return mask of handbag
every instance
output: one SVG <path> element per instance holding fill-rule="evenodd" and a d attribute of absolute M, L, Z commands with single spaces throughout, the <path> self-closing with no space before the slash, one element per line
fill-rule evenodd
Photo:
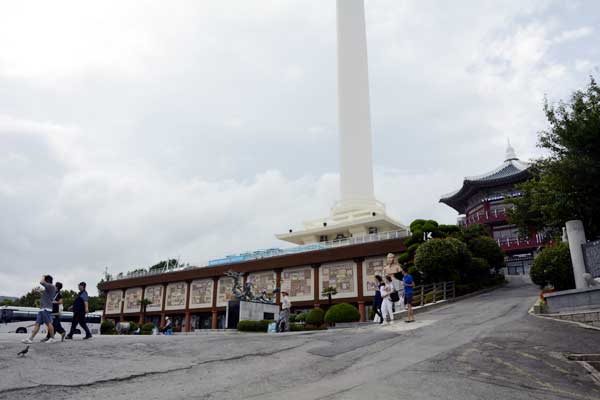
<path fill-rule="evenodd" d="M 398 291 L 394 290 L 394 291 L 390 293 L 390 300 L 393 302 L 398 302 L 400 300 L 399 296 Z"/>

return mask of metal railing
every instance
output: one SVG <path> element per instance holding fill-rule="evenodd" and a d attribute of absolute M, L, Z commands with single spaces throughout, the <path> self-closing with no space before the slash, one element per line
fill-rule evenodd
<path fill-rule="evenodd" d="M 409 232 L 403 231 L 390 231 L 388 232 L 376 233 L 360 236 L 356 236 L 294 247 L 286 249 L 271 249 L 245 253 L 209 261 L 206 265 L 200 266 L 189 266 L 171 269 L 165 269 L 147 270 L 131 272 L 124 274 L 122 273 L 112 277 L 111 280 L 118 280 L 178 272 L 184 270 L 209 267 L 232 264 L 247 261 L 306 252 L 324 250 L 346 246 L 402 238 L 407 236 Z"/>
<path fill-rule="evenodd" d="M 454 281 L 447 281 L 443 282 L 429 284 L 416 286 L 413 292 L 413 306 L 421 306 L 451 299 L 454 299 L 456 295 L 456 286 Z"/>

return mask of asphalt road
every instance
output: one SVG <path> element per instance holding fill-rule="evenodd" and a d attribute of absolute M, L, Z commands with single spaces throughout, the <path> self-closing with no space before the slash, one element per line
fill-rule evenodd
<path fill-rule="evenodd" d="M 600 388 L 580 365 L 566 360 L 564 353 L 600 353 L 600 332 L 552 320 L 543 320 L 526 314 L 538 291 L 531 285 L 513 283 L 504 288 L 419 315 L 415 324 L 396 323 L 389 326 L 282 335 L 213 333 L 197 336 L 144 336 L 96 337 L 92 340 L 49 344 L 34 344 L 25 358 L 17 358 L 16 353 L 24 347 L 13 334 L 0 336 L 0 399 L 27 399 L 31 398 L 76 399 L 106 398 L 115 399 L 371 399 L 600 399 Z"/>

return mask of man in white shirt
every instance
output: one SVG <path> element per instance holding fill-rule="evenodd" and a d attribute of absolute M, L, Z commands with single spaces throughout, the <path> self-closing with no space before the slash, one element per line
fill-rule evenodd
<path fill-rule="evenodd" d="M 290 329 L 289 324 L 289 320 L 291 305 L 291 303 L 289 299 L 289 295 L 286 291 L 282 291 L 281 294 L 282 298 L 281 299 L 281 309 L 279 317 L 278 329 L 281 333 L 281 326 L 283 323 L 283 331 L 288 332 Z"/>

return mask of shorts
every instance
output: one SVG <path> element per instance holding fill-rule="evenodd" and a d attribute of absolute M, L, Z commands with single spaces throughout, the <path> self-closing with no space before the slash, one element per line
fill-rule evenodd
<path fill-rule="evenodd" d="M 409 293 L 405 293 L 404 296 L 404 304 L 407 305 L 411 304 L 412 306 L 413 295 L 412 293 L 408 294 Z"/>
<path fill-rule="evenodd" d="M 51 324 L 52 322 L 52 317 L 51 312 L 50 312 L 46 310 L 40 310 L 37 315 L 36 320 L 36 324 L 42 325 L 45 324 Z"/>

